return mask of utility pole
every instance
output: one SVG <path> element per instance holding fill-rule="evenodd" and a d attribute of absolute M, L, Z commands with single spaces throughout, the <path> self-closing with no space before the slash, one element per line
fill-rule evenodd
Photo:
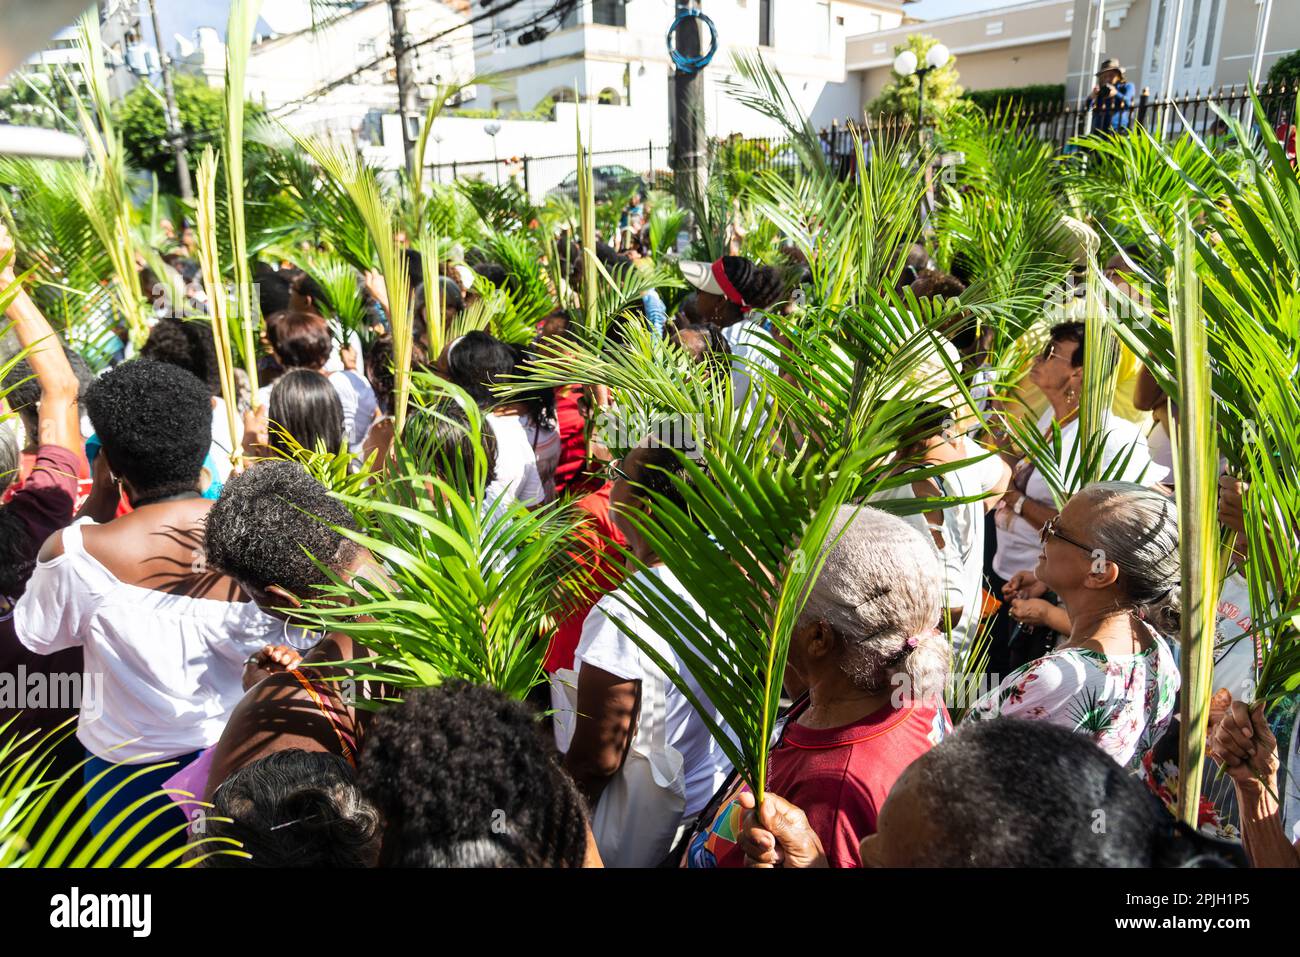
<path fill-rule="evenodd" d="M 703 151 L 705 143 L 704 121 L 703 70 L 693 72 L 677 69 L 673 75 L 673 148 L 672 165 L 676 197 L 685 204 L 691 197 L 703 194 L 704 162 Z M 675 50 L 684 57 L 698 57 L 702 51 L 698 18 L 689 18 L 680 23 L 675 33 Z M 677 16 L 694 7 L 694 0 L 677 0 L 676 9 Z"/>
<path fill-rule="evenodd" d="M 415 152 L 415 139 L 411 125 L 418 113 L 417 92 L 414 73 L 415 69 L 414 51 L 410 49 L 406 21 L 405 0 L 388 0 L 391 18 L 391 35 L 395 66 L 406 168 L 409 176 L 414 174 Z"/>
<path fill-rule="evenodd" d="M 171 72 L 171 61 L 166 53 L 160 29 L 155 0 L 148 0 L 156 48 L 163 80 L 165 109 L 168 141 L 174 153 L 177 179 L 181 198 L 185 200 L 193 200 L 193 190 L 185 146 L 185 139 L 180 125 Z"/>

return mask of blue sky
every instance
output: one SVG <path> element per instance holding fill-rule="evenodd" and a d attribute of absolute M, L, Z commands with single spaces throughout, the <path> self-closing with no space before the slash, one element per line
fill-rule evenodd
<path fill-rule="evenodd" d="M 970 13 L 996 9 L 1015 5 L 1026 0 L 920 0 L 920 2 L 910 5 L 907 10 L 910 15 L 926 19 L 935 19 L 963 13 Z"/>

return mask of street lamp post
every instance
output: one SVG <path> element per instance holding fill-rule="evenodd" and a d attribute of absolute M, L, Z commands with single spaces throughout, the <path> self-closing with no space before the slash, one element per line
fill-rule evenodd
<path fill-rule="evenodd" d="M 500 169 L 496 137 L 501 128 L 501 124 L 496 121 L 491 121 L 484 126 L 484 130 L 492 139 L 493 146 L 494 164 L 496 185 L 500 186 Z"/>
<path fill-rule="evenodd" d="M 928 50 L 925 56 L 925 65 L 921 66 L 916 54 L 910 50 L 905 50 L 898 54 L 893 63 L 893 71 L 900 76 L 907 77 L 915 74 L 918 79 L 918 99 L 917 116 L 918 140 L 922 135 L 924 112 L 924 87 L 926 77 L 933 71 L 947 65 L 951 55 L 945 44 L 937 43 Z"/>

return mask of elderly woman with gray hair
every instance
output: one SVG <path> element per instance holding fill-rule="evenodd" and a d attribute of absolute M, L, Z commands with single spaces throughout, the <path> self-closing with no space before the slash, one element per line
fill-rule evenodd
<path fill-rule="evenodd" d="M 875 832 L 878 812 L 896 779 L 911 762 L 939 742 L 951 727 L 942 698 L 950 667 L 948 644 L 937 628 L 943 595 L 941 570 L 930 542 L 907 522 L 871 507 L 842 507 L 828 540 L 830 550 L 791 639 L 787 684 L 807 689 L 789 713 L 769 760 L 768 790 L 803 808 L 833 867 L 858 867 L 861 839 Z M 685 864 L 693 867 L 744 866 L 744 854 L 737 844 L 743 812 L 737 787 L 705 811 L 688 845 Z"/>
<path fill-rule="evenodd" d="M 1139 771 L 1142 758 L 1170 722 L 1179 685 L 1179 671 L 1164 637 L 1179 633 L 1180 576 L 1176 506 L 1171 499 L 1151 489 L 1130 482 L 1100 482 L 1083 488 L 1040 530 L 1041 549 L 1034 575 L 1061 598 L 1069 614 L 1070 634 L 1063 644 L 1016 670 L 974 704 L 969 717 L 976 720 L 1007 716 L 1048 721 L 1090 736 L 1106 753 L 1131 771 Z"/>

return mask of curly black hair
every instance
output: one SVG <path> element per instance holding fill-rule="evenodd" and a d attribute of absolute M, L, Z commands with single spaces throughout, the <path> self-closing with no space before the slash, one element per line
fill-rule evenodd
<path fill-rule="evenodd" d="M 0 607 L 4 604 L 3 599 L 15 600 L 22 594 L 35 566 L 37 554 L 43 543 L 34 539 L 26 520 L 6 505 L 0 507 Z"/>
<path fill-rule="evenodd" d="M 354 771 L 344 758 L 333 754 L 286 748 L 258 759 L 233 772 L 216 791 L 205 837 L 237 839 L 251 858 L 219 854 L 206 857 L 200 862 L 207 867 L 246 867 L 343 868 L 375 866 L 381 835 L 380 815 L 356 787 Z"/>
<path fill-rule="evenodd" d="M 207 321 L 184 320 L 169 317 L 158 320 L 140 351 L 140 357 L 177 366 L 190 372 L 207 386 L 211 395 L 220 395 L 220 382 L 218 361 L 210 325 Z"/>
<path fill-rule="evenodd" d="M 262 591 L 275 584 L 302 598 L 312 597 L 315 589 L 328 583 L 328 576 L 312 561 L 312 556 L 339 572 L 355 559 L 360 548 L 330 526 L 357 529 L 353 515 L 297 462 L 274 460 L 261 463 L 227 481 L 218 500 L 206 516 L 205 551 L 209 564 L 249 588 Z"/>
<path fill-rule="evenodd" d="M 114 474 L 130 482 L 135 497 L 161 497 L 197 489 L 203 463 L 211 445 L 212 411 L 211 396 L 206 385 L 188 371 L 170 363 L 139 359 L 118 365 L 99 378 L 86 391 L 85 406 Z"/>
<path fill-rule="evenodd" d="M 386 820 L 380 866 L 459 867 L 581 867 L 588 835 L 586 803 L 560 765 L 554 746 L 529 707 L 487 687 L 451 680 L 441 686 L 410 691 L 403 702 L 379 712 L 368 732 L 358 771 L 358 784 Z"/>

